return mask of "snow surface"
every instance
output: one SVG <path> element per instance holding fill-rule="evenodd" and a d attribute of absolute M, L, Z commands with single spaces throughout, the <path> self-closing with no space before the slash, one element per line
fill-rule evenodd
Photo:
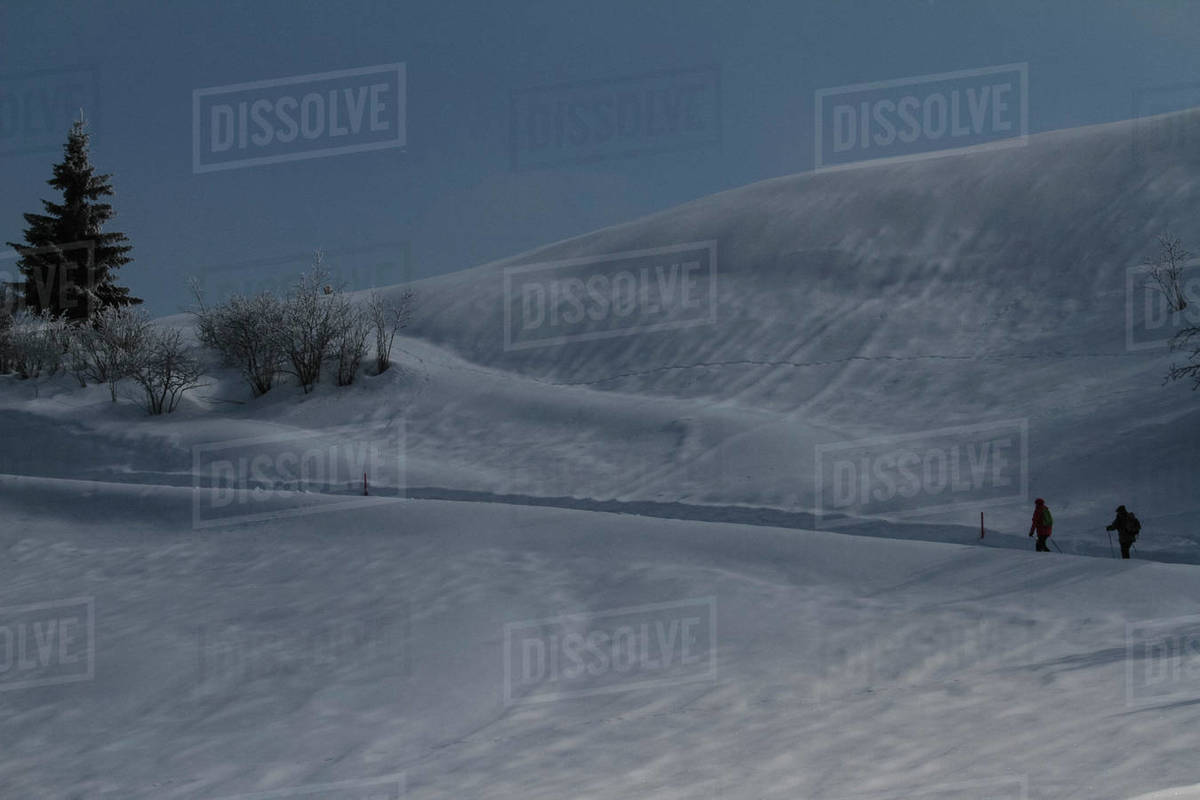
<path fill-rule="evenodd" d="M 420 283 L 420 316 L 395 353 L 404 368 L 304 397 L 292 386 L 251 401 L 232 373 L 217 370 L 172 418 L 148 419 L 133 404 L 109 404 L 106 388 L 0 380 L 0 602 L 10 623 L 27 605 L 89 596 L 94 602 L 94 678 L 27 688 L 0 687 L 0 797 L 167 798 L 370 796 L 298 789 L 400 774 L 411 798 L 1065 798 L 1200 797 L 1196 784 L 1200 686 L 1195 651 L 1170 661 L 1145 642 L 1198 640 L 1200 537 L 1197 398 L 1182 385 L 1160 386 L 1169 355 L 1125 349 L 1125 279 L 1159 230 L 1195 218 L 1194 170 L 1131 163 L 1128 123 L 1040 135 L 1018 150 L 767 181 L 501 262 Z M 503 268 L 513 265 L 714 239 L 720 250 L 717 324 L 507 353 L 503 348 Z M 1017 419 L 1029 427 L 1028 492 L 1017 500 L 815 531 L 814 450 L 820 444 Z M 209 443 L 273 435 L 279 443 L 343 426 L 390 429 L 403 422 L 404 477 L 353 508 L 331 510 L 354 492 L 280 494 L 266 520 L 198 528 L 193 508 L 215 497 L 193 457 Z M 552 686 L 514 679 L 511 638 L 529 630 L 598 631 L 623 612 L 673 636 L 698 619 L 700 666 L 583 676 Z M 1117 502 L 1130 505 L 1146 525 L 1135 561 L 1112 561 L 1104 529 Z M 1049 498 L 1063 555 L 1034 554 L 1025 533 L 1033 494 Z M 988 537 L 978 540 L 978 511 L 988 511 Z"/>

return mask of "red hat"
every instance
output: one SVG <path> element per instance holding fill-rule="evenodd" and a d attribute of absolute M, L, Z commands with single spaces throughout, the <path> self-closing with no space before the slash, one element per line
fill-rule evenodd
<path fill-rule="evenodd" d="M 1045 501 L 1041 498 L 1037 498 L 1034 503 L 1038 505 L 1043 505 Z"/>

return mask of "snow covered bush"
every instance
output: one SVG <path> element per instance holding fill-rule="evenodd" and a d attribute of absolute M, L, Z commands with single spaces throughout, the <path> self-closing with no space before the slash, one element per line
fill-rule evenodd
<path fill-rule="evenodd" d="M 272 388 L 284 366 L 284 351 L 278 331 L 282 324 L 283 306 L 280 300 L 266 291 L 250 299 L 236 294 L 224 302 L 211 307 L 205 306 L 200 291 L 193 286 L 198 308 L 193 312 L 197 323 L 197 337 L 202 344 L 218 353 L 226 365 L 237 368 L 249 385 L 254 396 L 265 394 Z"/>
<path fill-rule="evenodd" d="M 342 292 L 328 284 L 329 276 L 323 265 L 323 254 L 317 250 L 311 269 L 300 277 L 283 301 L 281 320 L 276 332 L 279 344 L 286 358 L 286 371 L 294 375 L 305 393 L 309 393 L 319 380 L 324 362 L 333 352 L 334 345 L 353 323 L 353 311 L 349 301 Z"/>
<path fill-rule="evenodd" d="M 406 327 L 411 317 L 415 301 L 415 293 L 406 289 L 398 298 L 385 298 L 377 292 L 372 292 L 367 302 L 366 313 L 374 332 L 375 342 L 375 360 L 376 374 L 383 373 L 390 365 L 390 359 L 395 337 L 398 331 Z"/>
<path fill-rule="evenodd" d="M 352 384 L 367 353 L 367 343 L 371 330 L 370 320 L 364 312 L 354 308 L 347 303 L 345 308 L 346 318 L 338 322 L 339 331 L 334 342 L 334 349 L 336 356 L 336 385 L 343 386 Z"/>
<path fill-rule="evenodd" d="M 93 316 L 91 326 L 83 325 L 76 329 L 68 351 L 68 362 L 79 367 L 84 379 L 108 384 L 112 401 L 117 399 L 117 387 L 120 381 L 132 376 L 150 341 L 151 327 L 149 319 L 145 312 L 127 307 L 108 306 Z"/>
<path fill-rule="evenodd" d="M 267 291 L 251 299 L 238 295 L 212 306 L 206 306 L 199 288 L 193 286 L 198 341 L 218 353 L 226 364 L 238 368 L 256 397 L 270 391 L 281 372 L 293 375 L 305 394 L 312 391 L 328 361 L 332 361 L 337 386 L 351 385 L 368 353 L 368 342 L 374 332 L 377 348 L 377 365 L 382 347 L 384 365 L 390 355 L 392 339 L 407 321 L 412 297 L 408 291 L 396 303 L 373 297 L 364 310 L 357 309 L 341 289 L 331 284 L 321 251 L 316 251 L 312 265 L 281 299 Z"/>
<path fill-rule="evenodd" d="M 10 348 L 10 340 L 14 319 L 14 310 L 18 308 L 17 296 L 13 288 L 8 284 L 0 283 L 0 374 L 6 374 L 14 370 Z"/>
<path fill-rule="evenodd" d="M 91 326 L 86 324 L 72 324 L 67 330 L 63 357 L 65 370 L 75 377 L 81 388 L 86 387 L 92 372 L 88 349 L 85 345 L 86 338 L 95 334 Z"/>
<path fill-rule="evenodd" d="M 5 360 L 21 379 L 35 379 L 44 374 L 53 375 L 61 368 L 63 361 L 62 345 L 66 321 L 46 313 L 38 315 L 23 311 L 12 316 L 4 336 Z"/>
<path fill-rule="evenodd" d="M 197 386 L 202 372 L 200 363 L 178 329 L 152 329 L 147 332 L 142 347 L 133 354 L 130 376 L 143 390 L 143 406 L 152 416 L 173 412 L 187 390 Z"/>

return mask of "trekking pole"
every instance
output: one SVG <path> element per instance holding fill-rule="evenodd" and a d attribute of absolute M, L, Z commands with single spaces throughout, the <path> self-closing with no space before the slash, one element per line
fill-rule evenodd
<path fill-rule="evenodd" d="M 1061 549 L 1053 539 L 1051 537 L 1051 543 L 1060 554 L 1064 552 Z"/>
<path fill-rule="evenodd" d="M 1110 551 L 1112 558 L 1116 559 L 1115 550 L 1113 547 L 1112 539 L 1111 535 L 1111 531 L 1109 531 L 1108 536 L 1110 544 Z"/>

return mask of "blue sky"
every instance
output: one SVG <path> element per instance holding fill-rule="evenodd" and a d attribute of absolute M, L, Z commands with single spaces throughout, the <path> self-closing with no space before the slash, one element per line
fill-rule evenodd
<path fill-rule="evenodd" d="M 1200 80 L 1200 4 L 1179 2 L 752 2 L 478 2 L 39 2 L 0 5 L 0 93 L 75 87 L 93 122 L 93 156 L 98 168 L 114 174 L 118 217 L 111 226 L 131 236 L 135 259 L 120 276 L 155 314 L 175 313 L 185 301 L 187 276 L 236 288 L 253 288 L 319 246 L 329 251 L 351 289 L 458 270 L 747 183 L 814 169 L 814 93 L 824 88 L 1016 63 L 1028 63 L 1028 128 L 1033 132 L 1118 120 L 1134 114 L 1134 92 Z M 199 89 L 397 63 L 406 64 L 405 146 L 209 172 L 193 170 L 193 92 Z M 717 134 L 687 147 L 668 137 L 666 147 L 593 161 L 569 149 L 549 164 L 511 154 L 512 109 L 531 89 L 564 83 L 619 87 L 651 72 L 669 85 L 677 74 L 696 76 L 720 107 L 703 121 Z M 67 122 L 57 118 L 62 135 L 13 133 L 0 116 L 0 238 L 18 240 L 24 211 L 38 210 Z"/>

